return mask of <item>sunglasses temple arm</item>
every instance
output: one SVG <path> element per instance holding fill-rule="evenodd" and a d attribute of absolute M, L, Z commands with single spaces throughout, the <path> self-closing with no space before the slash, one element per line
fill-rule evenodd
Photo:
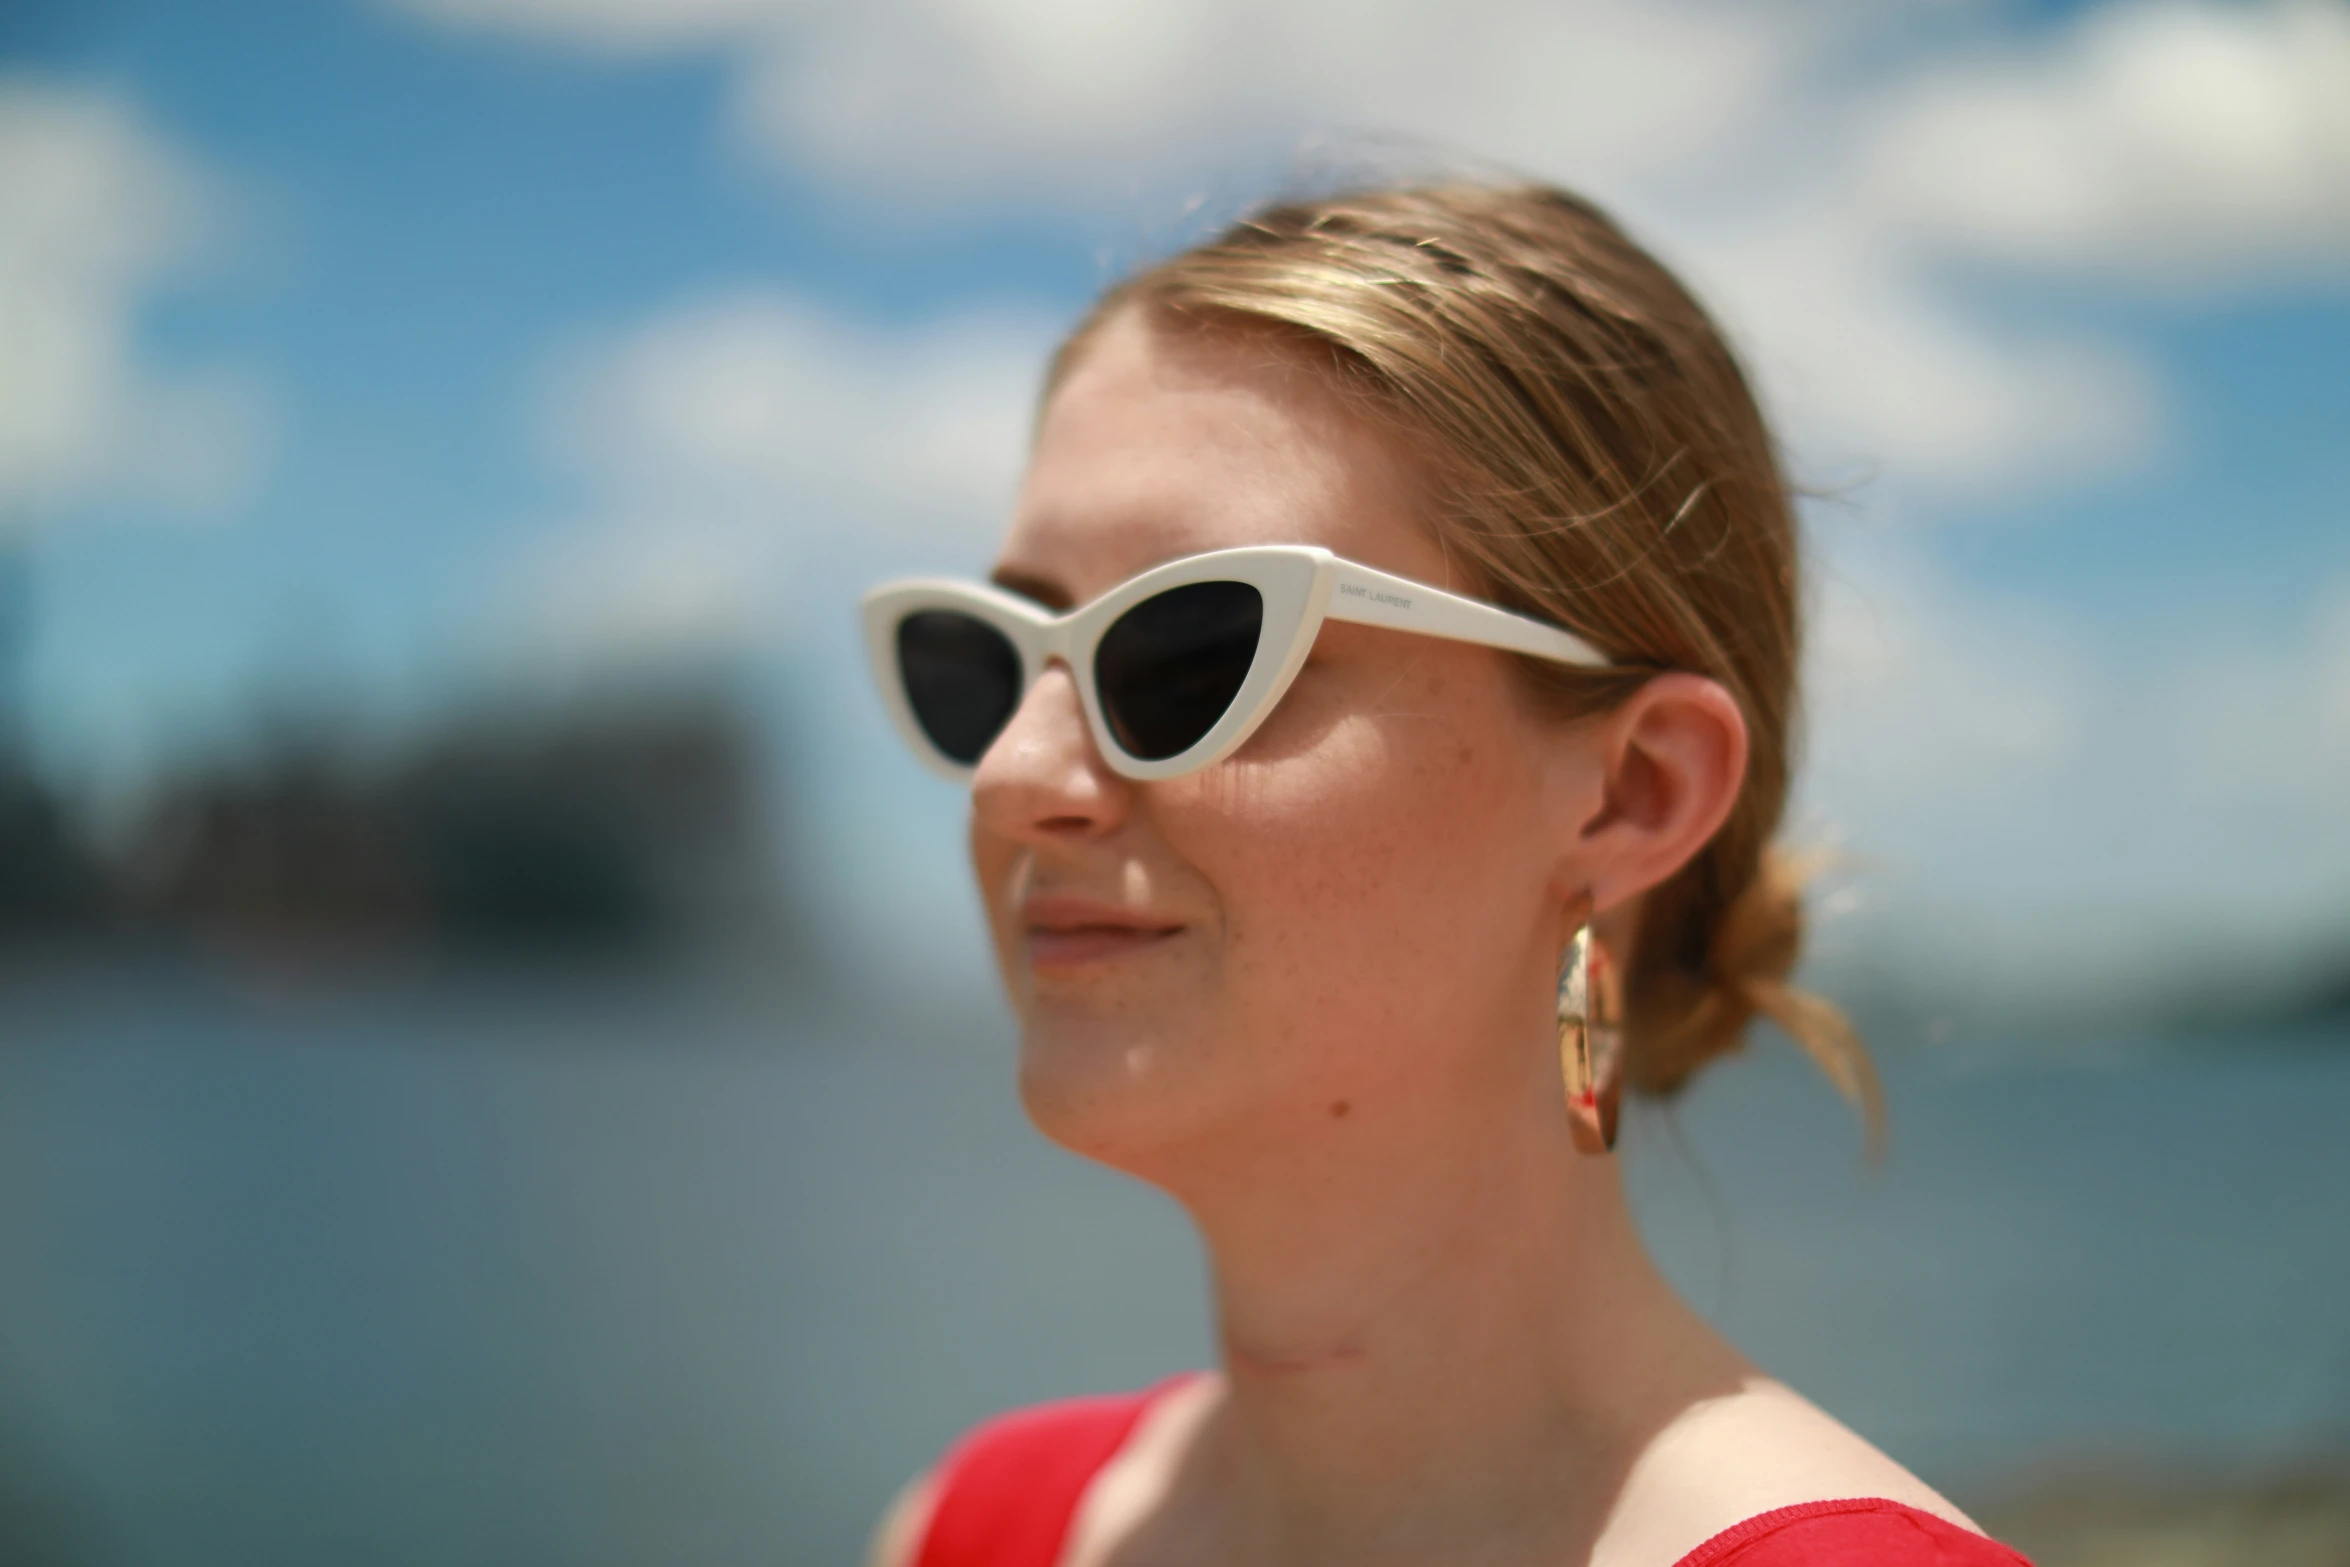
<path fill-rule="evenodd" d="M 1611 660 L 1584 640 L 1560 628 L 1487 604 L 1350 562 L 1338 561 L 1326 618 L 1385 627 L 1482 645 L 1584 667 L 1606 667 Z"/>

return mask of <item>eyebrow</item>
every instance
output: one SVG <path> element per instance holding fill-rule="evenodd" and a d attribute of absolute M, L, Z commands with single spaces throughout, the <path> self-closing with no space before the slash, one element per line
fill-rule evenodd
<path fill-rule="evenodd" d="M 1037 603 L 1046 608 L 1058 611 L 1070 608 L 1073 602 L 1071 595 L 1055 581 L 1013 568 L 999 566 L 988 579 L 995 585 Z"/>

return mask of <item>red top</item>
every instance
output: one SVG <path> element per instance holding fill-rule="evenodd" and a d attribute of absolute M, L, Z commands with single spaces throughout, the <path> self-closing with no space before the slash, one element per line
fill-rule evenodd
<path fill-rule="evenodd" d="M 978 1426 L 951 1449 L 939 1466 L 936 1499 L 914 1567 L 1055 1567 L 1080 1500 L 1095 1475 L 1118 1453 L 1150 1402 L 1172 1383 L 1138 1393 L 1071 1400 L 1015 1411 Z M 1682 1559 L 1675 1567 L 2032 1567 L 2018 1552 L 1923 1511 L 1885 1498 L 1812 1501 L 1762 1513 L 1717 1534 Z"/>

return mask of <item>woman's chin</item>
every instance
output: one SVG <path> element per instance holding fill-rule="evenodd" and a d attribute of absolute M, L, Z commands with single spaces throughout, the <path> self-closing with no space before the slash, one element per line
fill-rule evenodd
<path fill-rule="evenodd" d="M 1144 1034 L 1126 1023 L 1058 1016 L 1049 1008 L 1027 1018 L 1022 1035 L 1019 1080 L 1022 1102 L 1031 1120 L 1046 1137 L 1075 1153 L 1146 1177 L 1161 1151 L 1196 1137 L 1213 1118 L 1202 1099 L 1199 1063 L 1162 1033 Z"/>

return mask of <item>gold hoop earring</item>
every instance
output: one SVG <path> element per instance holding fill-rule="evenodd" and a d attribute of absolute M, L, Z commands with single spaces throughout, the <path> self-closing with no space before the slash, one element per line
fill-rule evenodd
<path fill-rule="evenodd" d="M 1569 1111 L 1578 1148 L 1589 1154 L 1609 1153 L 1615 1147 L 1621 1087 L 1622 1027 L 1621 986 L 1616 966 L 1587 921 L 1578 928 L 1562 959 L 1557 1002 L 1560 1053 Z"/>

